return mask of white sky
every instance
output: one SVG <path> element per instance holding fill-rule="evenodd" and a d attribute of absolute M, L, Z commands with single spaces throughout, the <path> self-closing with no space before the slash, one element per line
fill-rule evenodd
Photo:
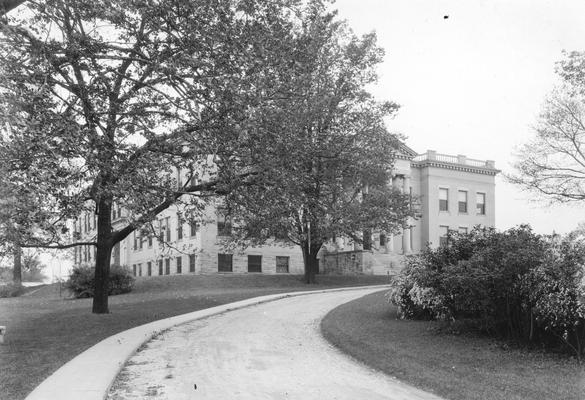
<path fill-rule="evenodd" d="M 496 168 L 512 173 L 513 153 L 517 147 L 529 139 L 543 100 L 555 83 L 554 63 L 562 58 L 561 50 L 585 50 L 585 1 L 579 0 L 458 0 L 337 0 L 335 5 L 340 17 L 347 20 L 356 33 L 377 32 L 379 45 L 386 50 L 385 63 L 379 68 L 380 82 L 373 92 L 380 98 L 392 100 L 402 105 L 397 117 L 388 123 L 390 129 L 408 136 L 407 144 L 420 154 L 429 149 L 448 154 L 464 154 L 471 158 L 496 160 Z M 530 200 L 532 196 L 507 183 L 499 176 L 496 180 L 496 228 L 505 229 L 527 221 L 538 233 L 568 232 L 585 219 L 585 208 L 576 206 L 550 206 Z"/>

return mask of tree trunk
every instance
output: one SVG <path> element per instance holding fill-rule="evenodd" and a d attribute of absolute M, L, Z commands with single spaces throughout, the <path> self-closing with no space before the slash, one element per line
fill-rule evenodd
<path fill-rule="evenodd" d="M 14 247 L 14 254 L 13 277 L 13 282 L 16 284 L 21 284 L 22 280 L 22 250 L 19 244 L 15 244 Z"/>
<path fill-rule="evenodd" d="M 317 268 L 317 254 L 318 250 L 315 250 L 314 246 L 311 246 L 311 251 L 309 251 L 308 243 L 302 246 L 303 257 L 304 263 L 304 282 L 308 284 L 312 284 L 316 283 L 315 277 Z"/>
<path fill-rule="evenodd" d="M 97 249 L 95 271 L 95 290 L 93 300 L 92 312 L 98 314 L 109 313 L 108 298 L 109 276 L 112 249 L 113 247 L 112 239 L 111 210 L 111 201 L 105 200 L 100 200 L 98 208 L 97 239 Z"/>

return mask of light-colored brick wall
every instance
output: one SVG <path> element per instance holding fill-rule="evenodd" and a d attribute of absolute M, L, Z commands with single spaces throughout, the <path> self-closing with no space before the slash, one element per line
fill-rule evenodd
<path fill-rule="evenodd" d="M 412 252 L 418 252 L 428 243 L 436 247 L 439 243 L 439 226 L 444 225 L 456 230 L 460 227 L 467 227 L 470 231 L 474 225 L 495 226 L 495 176 L 497 172 L 491 163 L 479 168 L 466 166 L 467 160 L 464 156 L 455 157 L 438 155 L 434 152 L 427 152 L 422 161 L 412 160 L 404 155 L 396 160 L 394 185 L 404 191 L 412 190 L 413 195 L 419 197 L 421 218 L 408 220 L 411 227 L 407 237 Z M 225 237 L 218 236 L 217 221 L 217 204 L 206 206 L 201 216 L 201 222 L 195 236 L 191 236 L 189 222 L 183 223 L 183 239 L 177 239 L 178 207 L 172 206 L 159 215 L 157 220 L 168 218 L 171 236 L 169 241 L 161 244 L 155 236 L 151 247 L 145 240 L 141 248 L 134 249 L 134 233 L 120 243 L 120 262 L 132 270 L 133 265 L 141 265 L 145 276 L 147 263 L 152 261 L 152 275 L 159 275 L 158 261 L 163 259 L 163 275 L 166 269 L 166 260 L 170 258 L 170 274 L 177 274 L 177 257 L 182 257 L 182 274 L 189 274 L 189 255 L 196 254 L 195 273 L 211 274 L 218 273 L 218 254 L 233 254 L 232 273 L 248 273 L 248 255 L 261 255 L 261 273 L 276 274 L 276 257 L 289 257 L 289 273 L 301 275 L 304 271 L 303 257 L 299 247 L 295 245 L 286 245 L 279 242 L 270 242 L 260 247 L 236 248 L 225 247 Z M 399 267 L 405 250 L 402 231 L 393 235 L 387 234 L 387 245 L 380 246 L 380 234 L 374 231 L 371 251 L 360 253 L 361 246 L 347 239 L 339 238 L 334 247 L 336 251 L 347 252 L 343 256 L 327 254 L 321 257 L 321 272 L 334 273 L 333 262 L 336 268 L 346 272 L 384 274 L 391 273 Z M 82 216 L 76 223 L 76 227 L 82 227 L 82 238 L 95 236 L 95 226 L 92 215 L 86 219 Z M 459 190 L 466 190 L 468 194 L 468 213 L 458 213 L 457 195 Z M 449 188 L 449 211 L 439 211 L 439 188 Z M 476 213 L 476 192 L 486 193 L 486 214 L 481 216 Z M 124 213 L 121 218 L 113 226 L 124 225 Z M 158 222 L 154 221 L 154 228 L 158 233 Z M 85 231 L 87 224 L 91 229 Z"/>

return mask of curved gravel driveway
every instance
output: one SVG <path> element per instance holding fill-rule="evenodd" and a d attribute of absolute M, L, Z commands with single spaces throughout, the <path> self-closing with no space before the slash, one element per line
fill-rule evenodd
<path fill-rule="evenodd" d="M 322 338 L 319 327 L 320 320 L 328 311 L 339 305 L 380 289 L 366 289 L 317 294 L 288 298 L 241 309 L 175 327 L 153 339 L 129 360 L 112 387 L 108 400 L 129 399 L 305 399 L 439 399 L 437 397 L 397 381 L 379 372 L 372 370 L 341 353 Z"/>

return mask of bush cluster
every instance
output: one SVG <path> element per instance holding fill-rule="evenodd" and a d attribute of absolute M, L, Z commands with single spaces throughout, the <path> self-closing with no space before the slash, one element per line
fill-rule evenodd
<path fill-rule="evenodd" d="M 24 292 L 24 287 L 19 284 L 10 283 L 6 284 L 0 284 L 0 298 L 17 297 L 23 294 Z"/>
<path fill-rule="evenodd" d="M 65 283 L 65 288 L 69 290 L 76 298 L 93 297 L 95 290 L 95 284 L 94 280 L 95 272 L 95 267 L 83 264 L 74 267 L 68 279 Z M 132 290 L 135 280 L 130 271 L 123 267 L 118 265 L 113 265 L 110 267 L 109 278 L 108 295 L 114 295 L 127 293 Z"/>
<path fill-rule="evenodd" d="M 388 294 L 389 301 L 398 306 L 401 317 L 413 319 L 430 319 L 469 323 L 489 334 L 525 344 L 538 344 L 548 348 L 562 348 L 571 350 L 579 359 L 585 354 L 585 289 L 583 282 L 585 255 L 585 241 L 574 234 L 562 238 L 557 235 L 543 236 L 533 233 L 529 226 L 523 225 L 500 233 L 491 228 L 476 228 L 468 234 L 450 233 L 446 245 L 435 249 L 428 248 L 419 254 L 409 257 L 404 269 L 394 282 L 391 290 Z"/>

